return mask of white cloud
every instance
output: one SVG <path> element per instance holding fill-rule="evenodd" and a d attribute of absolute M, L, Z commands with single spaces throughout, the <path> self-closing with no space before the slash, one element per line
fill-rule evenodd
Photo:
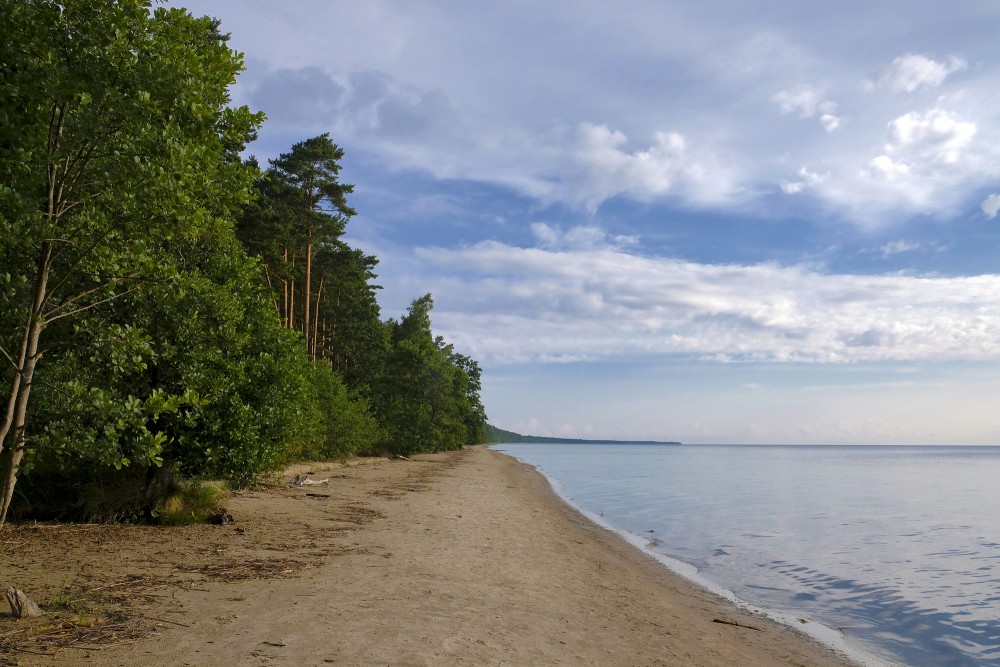
<path fill-rule="evenodd" d="M 278 12 L 261 1 L 219 0 L 210 3 L 233 33 L 234 45 L 248 54 L 248 69 L 235 90 L 237 97 L 270 114 L 253 152 L 269 158 L 311 133 L 329 131 L 348 152 L 385 171 L 418 170 L 441 180 L 469 180 L 506 186 L 545 205 L 559 203 L 594 211 L 610 198 L 620 197 L 684 208 L 711 208 L 724 214 L 755 212 L 767 217 L 768 192 L 807 192 L 848 224 L 903 223 L 911 214 L 955 215 L 979 204 L 978 193 L 996 179 L 997 121 L 993 91 L 997 65 L 988 40 L 967 38 L 965 58 L 918 54 L 882 40 L 844 40 L 859 20 L 829 6 L 803 16 L 780 13 L 763 16 L 735 2 L 724 11 L 646 2 L 625 13 L 590 1 L 570 14 L 548 4 L 527 16 L 501 4 L 419 10 L 400 0 L 317 4 Z M 938 25 L 937 13 L 927 8 L 910 12 L 915 26 L 935 38 L 925 44 L 927 53 L 947 53 L 953 40 L 926 27 Z M 866 7 L 862 15 L 872 34 L 889 34 L 897 18 L 888 7 Z M 319 30 L 294 31 L 305 25 L 351 25 L 351 34 L 331 44 Z M 815 184 L 787 172 L 804 163 L 821 169 L 829 178 Z M 914 96 L 858 95 L 857 82 L 871 71 L 869 86 Z M 706 36 L 726 39 L 727 50 L 704 50 Z M 970 30 L 969 10 L 958 10 L 952 18 Z M 951 86 L 960 70 L 972 70 L 958 90 Z M 591 37 L 600 26 L 605 39 L 595 51 Z M 804 42 L 802 25 L 821 26 Z M 558 41 L 545 41 L 553 25 L 560 26 Z M 875 140 L 891 120 L 889 142 Z M 922 106 L 899 106 L 920 94 Z M 907 131 L 925 134 L 907 143 Z M 309 13 L 324 20 L 298 21 Z M 940 150 L 929 151 L 936 135 Z"/>
<path fill-rule="evenodd" d="M 825 113 L 820 118 L 820 123 L 828 133 L 832 133 L 840 127 L 841 123 L 841 118 L 829 113 Z"/>
<path fill-rule="evenodd" d="M 829 174 L 821 174 L 809 171 L 806 167 L 801 167 L 798 173 L 799 180 L 782 183 L 780 188 L 787 194 L 797 194 L 802 192 L 808 188 L 814 187 L 821 183 L 829 177 Z"/>
<path fill-rule="evenodd" d="M 833 112 L 837 111 L 838 105 L 830 100 L 824 99 L 822 94 L 816 89 L 808 86 L 800 86 L 792 89 L 780 91 L 772 97 L 772 101 L 776 103 L 783 114 L 795 114 L 804 119 L 812 118 L 818 115 L 820 123 L 826 132 L 831 133 L 840 127 L 842 119 Z"/>
<path fill-rule="evenodd" d="M 910 112 L 895 119 L 889 124 L 889 140 L 885 147 L 887 152 L 945 164 L 953 164 L 959 161 L 962 150 L 968 146 L 977 131 L 975 123 L 962 120 L 956 114 L 937 108 L 924 112 Z"/>
<path fill-rule="evenodd" d="M 780 110 L 784 114 L 798 113 L 801 118 L 810 118 L 814 116 L 822 101 L 822 96 L 820 92 L 808 86 L 800 86 L 792 89 L 781 91 L 774 95 L 772 100 L 779 105 Z"/>
<path fill-rule="evenodd" d="M 911 93 L 922 87 L 936 87 L 941 85 L 950 74 L 964 69 L 968 66 L 965 60 L 953 56 L 945 62 L 936 61 L 923 55 L 907 53 L 894 59 L 891 65 L 886 68 L 876 79 L 867 82 L 870 87 L 877 86 L 882 87 L 894 92 L 902 92 Z"/>
<path fill-rule="evenodd" d="M 990 195 L 982 202 L 981 207 L 984 213 L 991 219 L 995 218 L 1000 210 L 1000 194 L 995 193 Z"/>
<path fill-rule="evenodd" d="M 621 235 L 610 237 L 601 229 L 595 226 L 579 226 L 573 227 L 566 231 L 559 227 L 540 222 L 531 224 L 531 229 L 540 247 L 550 250 L 581 250 L 610 245 L 617 248 L 624 248 L 636 245 L 639 240 L 633 236 Z"/>
<path fill-rule="evenodd" d="M 438 303 L 435 324 L 458 346 L 491 363 L 566 361 L 655 356 L 726 360 L 829 362 L 904 360 L 1000 360 L 1000 275 L 953 278 L 901 276 L 831 275 L 804 266 L 703 264 L 634 254 L 610 239 L 598 240 L 599 230 L 590 226 L 582 233 L 589 245 L 576 248 L 521 248 L 491 241 L 458 250 L 427 248 L 418 250 L 418 258 L 450 277 L 431 287 Z M 538 236 L 549 244 L 575 235 L 546 226 Z M 886 245 L 885 252 L 901 252 L 915 248 L 902 243 Z"/>
<path fill-rule="evenodd" d="M 870 161 L 869 166 L 877 173 L 891 180 L 909 174 L 910 170 L 909 166 L 901 162 L 895 161 L 886 155 L 880 155 Z"/>
<path fill-rule="evenodd" d="M 906 212 L 939 215 L 955 215 L 960 209 L 968 206 L 966 199 L 970 192 L 995 173 L 989 155 L 990 147 L 975 140 L 979 132 L 978 126 L 955 112 L 936 107 L 925 111 L 910 111 L 891 120 L 886 127 L 886 140 L 874 157 L 865 158 L 848 152 L 841 156 L 841 161 L 830 169 L 835 175 L 818 189 L 820 195 L 829 201 L 843 205 L 853 212 L 855 220 L 864 224 L 878 226 Z M 851 174 L 851 159 L 864 160 L 861 167 Z"/>
<path fill-rule="evenodd" d="M 882 255 L 887 258 L 893 255 L 919 250 L 922 246 L 918 243 L 913 243 L 902 240 L 899 240 L 887 243 L 879 249 Z"/>
<path fill-rule="evenodd" d="M 731 176 L 716 157 L 704 151 L 692 151 L 687 139 L 678 132 L 655 132 L 653 144 L 647 148 L 630 152 L 624 147 L 629 143 L 626 135 L 607 126 L 585 122 L 578 126 L 576 140 L 570 163 L 563 170 L 564 177 L 552 196 L 563 201 L 582 204 L 592 211 L 609 198 L 623 193 L 641 199 L 671 194 L 696 202 L 719 201 L 732 195 L 735 187 Z"/>

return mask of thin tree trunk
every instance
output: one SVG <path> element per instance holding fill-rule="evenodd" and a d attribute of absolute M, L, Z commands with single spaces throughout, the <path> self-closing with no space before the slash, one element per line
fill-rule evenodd
<path fill-rule="evenodd" d="M 320 304 L 324 283 L 325 277 L 321 277 L 320 283 L 318 288 L 314 313 L 314 317 L 313 330 L 311 338 L 312 344 L 312 358 L 315 363 L 318 357 L 318 342 L 319 316 Z"/>
<path fill-rule="evenodd" d="M 41 317 L 48 296 L 47 290 L 52 252 L 51 240 L 43 243 L 31 310 L 25 326 L 17 372 L 13 382 L 4 423 L 0 431 L 0 453 L 4 453 L 0 473 L 3 483 L 0 499 L 0 528 L 4 525 L 12 498 L 20 462 L 23 458 L 25 443 L 26 414 L 34 371 L 39 358 L 38 347 L 43 325 Z M 7 443 L 12 435 L 12 442 Z"/>
<path fill-rule="evenodd" d="M 327 335 L 327 322 L 325 316 L 322 321 L 320 339 L 320 345 L 321 349 L 324 353 L 324 357 L 328 359 L 328 345 L 329 341 Z"/>
<path fill-rule="evenodd" d="M 311 226 L 307 231 L 307 248 L 304 296 L 304 303 L 303 334 L 305 339 L 307 351 L 311 349 L 310 342 L 310 312 L 311 290 L 311 266 L 312 244 L 312 231 Z"/>
<path fill-rule="evenodd" d="M 282 278 L 283 294 L 282 315 L 283 319 L 283 323 L 286 328 L 290 328 L 289 309 L 289 285 L 288 280 Z M 286 246 L 283 250 L 283 261 L 287 266 L 288 260 L 288 251 Z"/>
<path fill-rule="evenodd" d="M 272 302 L 279 317 L 282 316 L 281 310 L 279 306 L 278 301 L 269 272 L 267 264 L 262 262 L 263 267 L 270 292 L 272 296 Z"/>
<path fill-rule="evenodd" d="M 18 358 L 15 367 L 15 373 L 13 377 L 5 412 L 4 422 L 0 426 L 0 456 L 3 453 L 7 435 L 9 433 L 14 420 L 16 402 L 19 394 L 23 376 L 22 375 L 25 366 L 25 362 L 27 355 L 30 325 L 30 315 L 22 334 L 22 342 Z"/>
<path fill-rule="evenodd" d="M 53 256 L 53 240 L 47 239 L 41 245 L 31 307 L 25 322 L 18 362 L 12 382 L 3 424 L 0 428 L 0 527 L 4 525 L 12 498 L 20 463 L 24 454 L 26 419 L 27 409 L 35 367 L 40 357 L 38 350 L 39 341 L 44 324 L 42 317 L 48 297 L 48 284 Z M 50 159 L 47 166 L 47 198 L 45 215 L 50 224 L 57 222 L 60 215 L 68 210 L 65 187 L 66 169 L 60 175 L 56 161 Z M 53 104 L 50 115 L 47 143 L 47 151 L 50 158 L 59 150 L 64 129 L 68 103 Z"/>
<path fill-rule="evenodd" d="M 295 282 L 294 271 L 295 267 L 294 256 L 293 256 L 291 264 L 292 273 L 291 274 L 289 293 L 289 320 L 288 329 L 296 329 L 294 310 L 294 307 L 296 298 L 295 291 Z"/>
<path fill-rule="evenodd" d="M 340 312 L 342 288 L 341 282 L 337 284 L 334 315 L 329 331 L 329 336 L 334 352 L 336 367 L 342 372 L 345 370 L 343 356 L 341 351 L 341 347 L 336 339 L 338 321 L 335 313 Z"/>

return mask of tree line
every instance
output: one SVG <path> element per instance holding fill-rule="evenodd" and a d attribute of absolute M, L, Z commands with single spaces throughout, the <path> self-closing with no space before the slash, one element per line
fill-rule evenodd
<path fill-rule="evenodd" d="M 176 8 L 152 7 L 150 0 L 18 0 L 0 6 L 0 235 L 0 526 L 9 512 L 88 519 L 148 519 L 179 478 L 213 477 L 246 486 L 289 461 L 386 452 L 403 454 L 452 448 L 483 440 L 486 416 L 479 397 L 481 373 L 478 364 L 432 333 L 430 294 L 417 298 L 401 318 L 383 321 L 377 301 L 377 258 L 349 246 L 342 238 L 354 212 L 347 200 L 353 188 L 339 179 L 343 151 L 325 134 L 297 143 L 265 167 L 242 156 L 264 121 L 264 114 L 231 104 L 229 91 L 244 65 L 215 20 Z"/>

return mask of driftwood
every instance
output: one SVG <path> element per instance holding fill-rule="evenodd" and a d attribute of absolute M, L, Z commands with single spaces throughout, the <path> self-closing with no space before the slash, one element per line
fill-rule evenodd
<path fill-rule="evenodd" d="M 6 592 L 6 597 L 11 609 L 11 613 L 17 618 L 34 617 L 40 616 L 44 614 L 37 604 L 27 597 L 21 590 L 11 587 Z"/>
<path fill-rule="evenodd" d="M 757 631 L 762 631 L 762 629 L 751 625 L 744 624 L 726 619 L 716 618 L 712 622 L 722 624 L 743 628 L 749 629 Z"/>
<path fill-rule="evenodd" d="M 309 479 L 309 475 L 296 475 L 292 482 L 293 484 L 298 486 L 307 485 L 329 485 L 329 477 L 321 480 L 315 480 Z"/>

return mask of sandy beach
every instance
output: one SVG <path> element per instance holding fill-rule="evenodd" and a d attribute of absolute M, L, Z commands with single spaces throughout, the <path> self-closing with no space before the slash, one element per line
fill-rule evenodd
<path fill-rule="evenodd" d="M 45 616 L 31 621 L 0 617 L 0 665 L 297 665 L 668 665 L 705 666 L 762 665 L 829 666 L 849 664 L 844 658 L 791 629 L 739 611 L 729 603 L 683 580 L 609 531 L 595 525 L 560 500 L 536 470 L 482 446 L 407 460 L 380 459 L 293 467 L 269 488 L 238 494 L 228 508 L 235 521 L 227 525 L 168 528 L 133 526 L 12 526 L 1 535 L 0 585 L 20 587 L 49 611 Z M 288 482 L 303 472 L 322 484 L 295 486 Z"/>

